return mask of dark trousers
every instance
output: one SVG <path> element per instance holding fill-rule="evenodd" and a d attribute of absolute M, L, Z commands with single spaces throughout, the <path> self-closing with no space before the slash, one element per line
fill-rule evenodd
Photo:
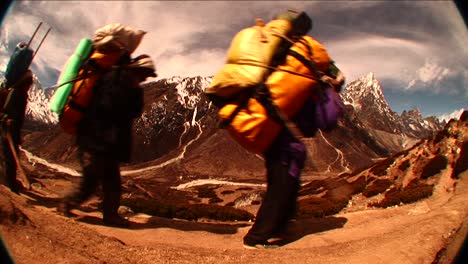
<path fill-rule="evenodd" d="M 296 201 L 300 185 L 299 175 L 291 175 L 291 167 L 297 160 L 288 155 L 290 143 L 298 141 L 288 141 L 288 134 L 282 134 L 277 143 L 272 146 L 265 155 L 265 162 L 267 178 L 267 189 L 261 205 L 257 213 L 255 221 L 252 227 L 244 238 L 244 243 L 251 244 L 263 243 L 270 238 L 274 237 L 284 231 L 287 225 L 288 221 L 294 217 L 296 212 Z M 305 153 L 299 159 L 305 159 Z M 302 169 L 302 165 L 299 165 L 300 169 Z"/>
<path fill-rule="evenodd" d="M 118 208 L 120 204 L 121 188 L 121 184 L 119 162 L 109 155 L 82 150 L 80 148 L 79 153 L 80 162 L 82 167 L 83 173 L 79 187 L 77 191 L 73 192 L 64 199 L 71 207 L 75 207 L 89 199 L 96 191 L 99 184 L 102 184 L 103 198 L 102 206 L 103 208 L 103 218 L 118 216 Z"/>
<path fill-rule="evenodd" d="M 3 169 L 2 174 L 3 174 L 5 178 L 5 182 L 12 192 L 18 193 L 19 189 L 19 187 L 18 183 L 16 179 L 16 174 L 17 166 L 12 152 L 7 140 L 6 139 L 2 139 L 2 146 L 3 162 L 2 167 Z"/>

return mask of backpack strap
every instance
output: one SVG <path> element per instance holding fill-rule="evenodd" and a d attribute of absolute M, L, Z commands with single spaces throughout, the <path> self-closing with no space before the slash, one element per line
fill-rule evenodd
<path fill-rule="evenodd" d="M 293 50 L 289 50 L 289 54 L 298 60 L 312 72 L 316 77 L 320 78 L 324 75 L 318 71 L 312 61 L 305 58 L 304 56 L 297 52 Z"/>
<path fill-rule="evenodd" d="M 314 78 L 314 79 L 319 81 L 322 85 L 321 87 L 328 86 L 333 87 L 333 86 L 330 82 L 331 77 L 328 76 L 318 71 L 315 66 L 313 62 L 313 61 L 306 59 L 304 56 L 297 52 L 293 50 L 289 50 L 289 54 L 298 60 L 312 72 L 318 78 Z M 311 53 L 310 47 L 307 44 L 306 47 L 308 47 Z"/>
<path fill-rule="evenodd" d="M 257 86 L 255 92 L 253 96 L 258 102 L 264 106 L 267 111 L 267 114 L 276 122 L 282 125 L 290 131 L 293 136 L 299 140 L 305 137 L 304 136 L 303 133 L 298 129 L 297 125 L 292 122 L 277 105 L 273 102 L 270 91 L 266 85 L 267 84 L 262 84 Z"/>
<path fill-rule="evenodd" d="M 263 83 L 252 88 L 249 93 L 245 93 L 244 96 L 245 96 L 237 106 L 228 118 L 224 120 L 220 123 L 220 128 L 227 128 L 231 123 L 235 117 L 240 111 L 246 107 L 250 98 L 254 98 L 266 109 L 267 115 L 273 119 L 276 122 L 282 125 L 288 129 L 295 138 L 300 139 L 304 138 L 304 136 L 297 127 L 284 113 L 273 101 L 271 95 L 270 91 L 264 82 Z"/>

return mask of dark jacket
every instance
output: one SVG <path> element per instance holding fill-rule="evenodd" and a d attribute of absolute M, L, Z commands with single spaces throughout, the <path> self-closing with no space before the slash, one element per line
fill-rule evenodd
<path fill-rule="evenodd" d="M 143 92 L 135 75 L 127 69 L 121 68 L 117 68 L 104 74 L 96 83 L 92 100 L 81 122 L 79 123 L 77 133 L 77 145 L 84 150 L 102 153 L 109 155 L 122 162 L 128 162 L 130 158 L 132 139 L 132 125 L 133 119 L 140 116 L 143 108 Z"/>
<path fill-rule="evenodd" d="M 30 88 L 33 83 L 33 76 L 31 71 L 27 70 L 13 86 L 11 91 L 6 99 L 3 111 L 0 110 L 5 116 L 6 118 L 11 120 L 10 131 L 15 144 L 20 144 L 21 142 L 20 132 L 24 122 L 25 113 L 27 106 L 28 96 L 28 92 Z M 3 87 L 0 89 L 5 89 L 9 87 Z"/>

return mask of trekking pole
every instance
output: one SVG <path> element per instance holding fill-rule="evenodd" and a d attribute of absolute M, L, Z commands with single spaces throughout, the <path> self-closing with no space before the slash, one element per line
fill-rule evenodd
<path fill-rule="evenodd" d="M 52 28 L 49 28 L 43 37 L 41 41 L 36 49 L 36 51 L 35 51 L 31 60 L 32 61 L 38 52 L 38 51 L 40 48 L 43 42 L 47 36 L 51 29 Z"/>
<path fill-rule="evenodd" d="M 38 31 L 42 24 L 42 22 L 40 22 L 33 34 L 30 39 L 26 47 L 27 48 L 29 47 L 33 39 Z"/>
<path fill-rule="evenodd" d="M 9 120 L 5 121 L 7 122 L 6 136 L 9 146 L 18 169 L 19 175 L 22 181 L 23 185 L 23 187 L 29 190 L 31 189 L 31 185 L 29 180 L 24 171 L 20 162 L 18 153 L 17 153 L 10 131 L 10 124 Z"/>

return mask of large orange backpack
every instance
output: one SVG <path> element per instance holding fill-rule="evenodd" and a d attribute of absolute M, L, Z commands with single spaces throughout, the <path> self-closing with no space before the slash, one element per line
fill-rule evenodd
<path fill-rule="evenodd" d="M 117 63 L 120 58 L 120 52 L 107 53 L 105 54 L 95 50 L 90 56 L 88 63 L 79 71 L 80 78 L 75 82 L 65 105 L 59 119 L 60 126 L 65 132 L 73 135 L 76 134 L 77 125 L 83 117 L 85 111 L 91 101 L 93 94 L 93 88 L 97 80 L 101 77 L 103 73 L 109 70 Z M 90 61 L 93 67 L 89 67 Z"/>
<path fill-rule="evenodd" d="M 270 74 L 271 70 L 270 66 L 274 66 L 284 59 L 285 53 L 291 45 L 290 38 L 304 35 L 312 27 L 312 22 L 309 16 L 303 12 L 296 12 L 292 10 L 288 10 L 288 12 L 281 14 L 265 24 L 261 19 L 256 19 L 256 25 L 243 29 L 235 35 L 230 44 L 227 54 L 226 62 L 219 72 L 214 75 L 212 83 L 205 89 L 204 93 L 212 98 L 214 96 L 226 99 L 230 99 L 242 92 L 248 90 L 254 86 L 264 82 L 265 78 Z"/>
<path fill-rule="evenodd" d="M 117 23 L 111 23 L 96 30 L 92 44 L 93 50 L 86 62 L 81 67 L 76 78 L 73 81 L 73 86 L 64 106 L 60 108 L 59 119 L 60 125 L 65 132 L 71 134 L 76 134 L 77 126 L 84 114 L 84 112 L 89 105 L 93 96 L 93 89 L 96 82 L 101 76 L 119 62 L 123 54 L 127 53 L 131 55 L 139 45 L 146 32 L 142 30 L 136 29 Z"/>
<path fill-rule="evenodd" d="M 218 113 L 221 120 L 229 120 L 229 125 L 227 129 L 231 136 L 241 145 L 248 150 L 254 153 L 261 154 L 271 145 L 282 129 L 282 124 L 272 119 L 267 109 L 254 97 L 248 99 L 246 106 L 240 109 L 239 104 L 242 99 L 227 104 L 220 109 Z M 319 91 L 320 86 L 319 77 L 298 59 L 294 56 L 288 55 L 284 64 L 279 66 L 266 80 L 265 85 L 269 92 L 273 102 L 287 118 L 292 118 L 301 108 L 307 99 L 314 93 Z M 290 49 L 296 52 L 306 59 L 313 62 L 317 71 L 324 72 L 330 67 L 331 60 L 325 48 L 317 41 L 309 36 L 304 36 L 301 40 L 295 43 Z M 233 116 L 236 109 L 240 110 Z"/>

